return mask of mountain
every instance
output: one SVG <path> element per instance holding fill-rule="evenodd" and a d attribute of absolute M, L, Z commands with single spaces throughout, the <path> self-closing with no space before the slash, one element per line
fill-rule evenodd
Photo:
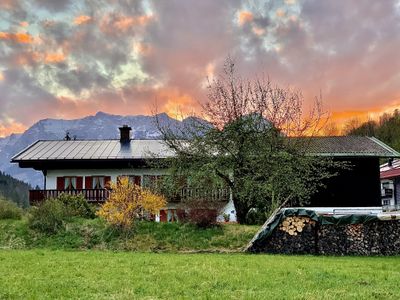
<path fill-rule="evenodd" d="M 167 114 L 163 113 L 156 116 L 146 116 L 141 115 L 135 116 L 127 116 L 113 115 L 102 112 L 99 112 L 95 115 L 73 120 L 51 119 L 45 119 L 38 122 L 21 134 L 13 134 L 4 138 L 0 138 L 0 170 L 8 174 L 33 186 L 43 186 L 43 175 L 39 172 L 29 169 L 21 169 L 15 164 L 11 164 L 10 161 L 13 156 L 28 146 L 38 140 L 62 140 L 68 131 L 70 136 L 79 139 L 115 139 L 119 138 L 119 132 L 118 127 L 126 124 L 132 127 L 132 137 L 136 139 L 156 139 L 161 137 L 156 125 L 156 117 L 162 125 L 177 130 L 193 122 L 193 118 L 188 118 L 181 121 L 171 118 Z"/>
<path fill-rule="evenodd" d="M 0 173 L 0 199 L 3 197 L 16 203 L 22 207 L 27 207 L 29 204 L 28 196 L 28 192 L 31 187 L 27 184 L 1 172 Z"/>

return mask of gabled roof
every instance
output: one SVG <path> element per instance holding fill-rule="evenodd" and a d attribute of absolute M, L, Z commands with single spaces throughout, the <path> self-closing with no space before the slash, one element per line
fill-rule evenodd
<path fill-rule="evenodd" d="M 174 155 L 173 151 L 167 147 L 162 140 L 131 140 L 130 143 L 123 144 L 118 140 L 93 140 L 61 141 L 43 141 L 41 140 L 29 146 L 12 158 L 12 162 L 74 161 L 123 160 L 140 160 L 154 158 L 167 158 Z M 354 136 L 342 136 L 338 137 L 321 137 L 301 138 L 308 153 L 312 155 L 339 157 L 400 157 L 400 153 L 375 138 Z"/>
<path fill-rule="evenodd" d="M 116 160 L 137 159 L 164 158 L 172 156 L 173 152 L 160 140 L 131 140 L 130 143 L 122 143 L 118 140 L 94 140 L 44 141 L 40 140 L 23 150 L 12 158 L 12 162 L 30 161 L 63 160 Z"/>
<path fill-rule="evenodd" d="M 390 147 L 381 141 L 373 137 L 359 136 L 337 136 L 335 137 L 316 137 L 304 138 L 304 143 L 308 153 L 320 156 L 343 157 L 382 157 L 380 158 L 400 157 L 400 153 Z"/>

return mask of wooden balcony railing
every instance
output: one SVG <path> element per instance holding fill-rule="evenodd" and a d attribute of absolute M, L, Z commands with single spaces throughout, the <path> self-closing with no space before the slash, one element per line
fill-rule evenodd
<path fill-rule="evenodd" d="M 181 190 L 179 196 L 181 201 L 188 201 L 194 199 L 203 200 L 201 199 L 212 201 L 220 202 L 229 201 L 230 193 L 228 189 L 213 189 L 193 188 L 186 188 Z"/>
<path fill-rule="evenodd" d="M 91 203 L 103 203 L 108 199 L 110 191 L 106 189 L 83 189 L 79 190 L 29 190 L 29 200 L 31 205 L 42 201 L 45 199 L 55 198 L 59 196 L 59 195 L 63 193 L 71 195 L 78 195 L 82 194 L 87 201 Z"/>
<path fill-rule="evenodd" d="M 63 193 L 71 195 L 77 195 L 82 194 L 87 201 L 91 203 L 101 203 L 105 202 L 108 198 L 110 194 L 111 190 L 105 189 L 83 189 L 79 190 L 29 190 L 29 200 L 31 205 L 42 202 L 43 200 L 57 197 Z M 229 201 L 229 189 L 200 189 L 186 188 L 183 189 L 168 200 L 168 202 L 183 202 L 193 200 L 201 200 L 216 201 L 220 202 Z"/>

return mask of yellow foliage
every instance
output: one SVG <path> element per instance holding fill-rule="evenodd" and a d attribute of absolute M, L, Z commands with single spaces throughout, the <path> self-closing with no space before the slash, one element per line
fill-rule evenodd
<path fill-rule="evenodd" d="M 127 229 L 133 226 L 135 219 L 140 219 L 149 214 L 154 214 L 158 213 L 160 209 L 166 205 L 166 201 L 164 197 L 153 193 L 152 192 L 130 182 L 128 177 L 122 177 L 118 183 L 111 182 L 110 184 L 111 190 L 109 199 L 105 202 L 97 213 L 98 216 L 106 220 L 110 224 Z"/>

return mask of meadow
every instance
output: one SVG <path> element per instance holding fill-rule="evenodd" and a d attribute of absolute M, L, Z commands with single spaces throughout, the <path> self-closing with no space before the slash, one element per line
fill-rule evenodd
<path fill-rule="evenodd" d="M 322 257 L 236 254 L 205 254 L 143 253 L 100 251 L 0 250 L 0 299 L 55 299 L 69 298 L 92 299 L 255 299 L 398 299 L 400 295 L 400 287 L 398 283 L 400 276 L 400 257 Z"/>

